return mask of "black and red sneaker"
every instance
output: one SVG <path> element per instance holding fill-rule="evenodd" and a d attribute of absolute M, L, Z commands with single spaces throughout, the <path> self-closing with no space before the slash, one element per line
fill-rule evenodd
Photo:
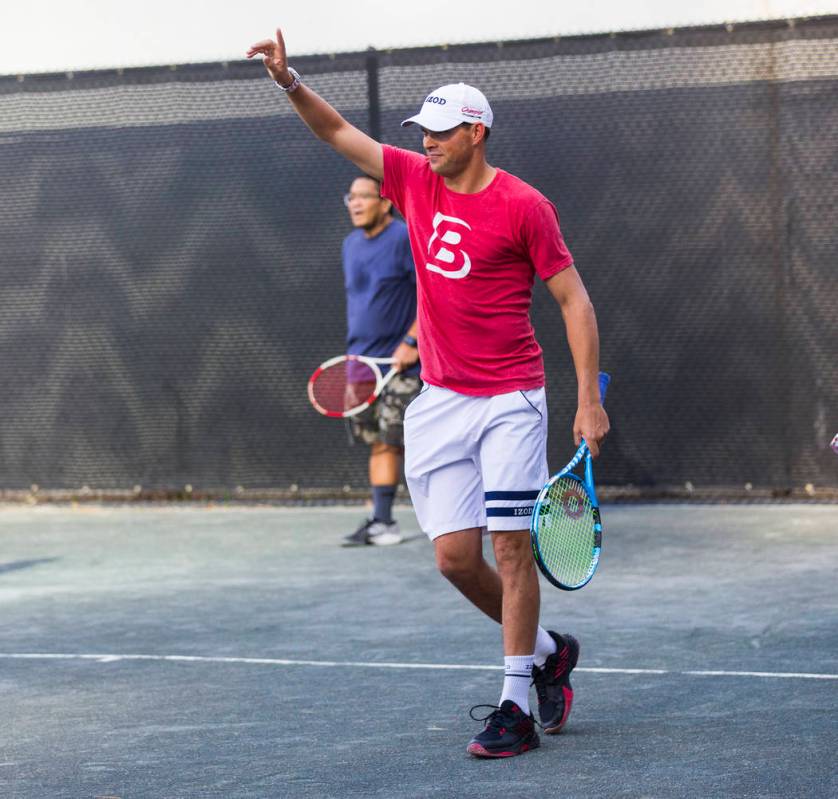
<path fill-rule="evenodd" d="M 537 691 L 539 715 L 545 734 L 557 734 L 566 722 L 571 710 L 573 699 L 573 691 L 569 679 L 570 674 L 577 663 L 580 649 L 578 641 L 568 634 L 560 635 L 552 631 L 547 631 L 557 644 L 557 651 L 548 657 L 543 667 L 533 666 L 533 683 Z"/>
<path fill-rule="evenodd" d="M 467 746 L 467 752 L 477 757 L 496 758 L 515 756 L 540 746 L 539 740 L 532 715 L 526 715 L 512 700 L 505 700 L 500 707 L 492 705 L 479 705 L 472 708 L 470 712 L 472 719 L 486 722 L 484 730 L 473 738 Z M 481 707 L 492 708 L 492 712 L 487 716 L 480 718 L 473 716 L 473 711 Z"/>

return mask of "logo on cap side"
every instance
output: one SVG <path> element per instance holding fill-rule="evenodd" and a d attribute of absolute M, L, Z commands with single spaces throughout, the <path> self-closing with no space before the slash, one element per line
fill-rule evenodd
<path fill-rule="evenodd" d="M 466 106 L 465 106 L 460 109 L 460 113 L 466 116 L 481 118 L 484 114 L 484 110 Z"/>

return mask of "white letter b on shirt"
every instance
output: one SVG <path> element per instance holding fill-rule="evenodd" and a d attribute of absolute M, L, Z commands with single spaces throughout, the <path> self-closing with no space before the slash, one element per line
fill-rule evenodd
<path fill-rule="evenodd" d="M 432 252 L 432 247 L 438 238 L 442 244 L 454 246 L 459 245 L 462 241 L 462 234 L 456 230 L 450 229 L 446 224 L 440 236 L 440 226 L 443 222 L 464 227 L 468 230 L 472 230 L 470 226 L 464 221 L 455 217 L 446 216 L 437 211 L 433 221 L 434 232 L 428 241 L 428 252 L 432 260 L 450 265 L 456 261 L 457 253 L 444 246 L 439 246 L 436 252 Z M 426 263 L 427 269 L 452 279 L 463 279 L 471 270 L 471 259 L 465 250 L 459 249 L 458 252 L 462 254 L 463 264 L 459 269 L 454 270 L 446 269 L 436 263 Z"/>

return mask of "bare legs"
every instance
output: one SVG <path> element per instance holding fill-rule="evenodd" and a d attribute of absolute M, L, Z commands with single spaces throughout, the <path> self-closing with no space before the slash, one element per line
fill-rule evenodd
<path fill-rule="evenodd" d="M 443 535 L 434 540 L 437 566 L 443 575 L 468 599 L 480 610 L 503 626 L 504 655 L 530 655 L 534 651 L 540 604 L 539 584 L 530 548 L 529 536 L 526 531 L 492 533 L 492 540 L 497 569 L 492 568 L 483 557 L 481 529 L 473 528 Z"/>
<path fill-rule="evenodd" d="M 403 452 L 402 448 L 396 447 L 380 442 L 376 442 L 371 445 L 369 463 L 369 478 L 371 486 L 396 486 L 400 478 Z"/>

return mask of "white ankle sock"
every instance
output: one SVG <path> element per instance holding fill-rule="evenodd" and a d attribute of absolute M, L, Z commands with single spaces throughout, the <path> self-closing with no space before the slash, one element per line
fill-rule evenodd
<path fill-rule="evenodd" d="M 526 656 L 508 656 L 504 657 L 505 669 L 505 674 L 502 693 L 499 704 L 506 700 L 511 700 L 526 714 L 530 713 L 528 700 L 533 661 L 533 655 Z"/>
<path fill-rule="evenodd" d="M 533 661 L 535 666 L 542 668 L 548 657 L 557 651 L 557 646 L 555 641 L 543 627 L 538 626 Z"/>

